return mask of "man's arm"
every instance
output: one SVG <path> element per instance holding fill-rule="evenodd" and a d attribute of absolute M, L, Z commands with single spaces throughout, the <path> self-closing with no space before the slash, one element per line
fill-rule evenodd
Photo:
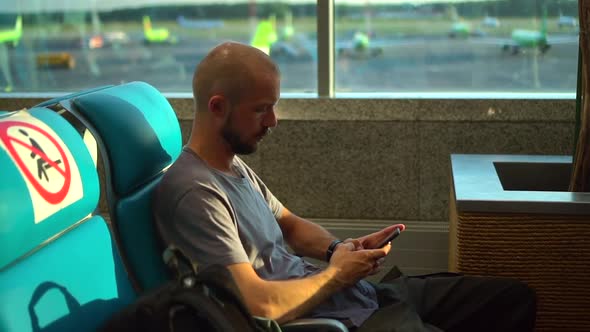
<path fill-rule="evenodd" d="M 374 272 L 378 260 L 386 255 L 391 247 L 387 246 L 380 249 L 355 251 L 353 243 L 347 243 L 338 246 L 333 255 L 328 267 L 317 274 L 303 278 L 280 281 L 270 281 L 259 278 L 250 263 L 241 263 L 229 265 L 228 267 L 250 311 L 254 315 L 274 319 L 281 323 L 300 317 L 312 309 L 340 289 L 350 286 Z"/>
<path fill-rule="evenodd" d="M 326 252 L 332 241 L 336 239 L 333 235 L 329 233 L 326 229 L 319 225 L 296 215 L 291 212 L 284 206 L 283 210 L 278 222 L 283 233 L 284 239 L 295 252 L 298 255 L 324 260 L 326 259 Z"/>

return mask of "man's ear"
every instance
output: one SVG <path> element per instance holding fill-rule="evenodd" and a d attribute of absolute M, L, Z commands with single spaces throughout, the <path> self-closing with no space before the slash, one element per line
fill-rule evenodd
<path fill-rule="evenodd" d="M 223 117 L 225 116 L 226 108 L 226 100 L 223 96 L 219 95 L 214 95 L 209 99 L 208 108 L 211 113 L 215 116 L 219 117 Z"/>

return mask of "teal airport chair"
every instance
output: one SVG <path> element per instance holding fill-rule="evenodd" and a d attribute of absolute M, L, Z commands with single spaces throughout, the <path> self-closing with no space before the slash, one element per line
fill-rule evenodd
<path fill-rule="evenodd" d="M 152 218 L 150 205 L 152 193 L 166 170 L 179 155 L 182 147 L 181 130 L 174 111 L 165 97 L 152 86 L 142 81 L 129 83 L 78 96 L 61 103 L 73 114 L 90 129 L 98 143 L 100 153 L 105 163 L 106 191 L 110 217 L 114 233 L 134 284 L 138 291 L 150 290 L 166 281 L 170 277 L 162 259 L 162 251 Z M 338 321 L 329 319 L 300 319 L 281 326 L 286 331 L 347 331 L 346 327 Z"/>
<path fill-rule="evenodd" d="M 135 293 L 125 271 L 116 247 L 104 219 L 95 213 L 99 198 L 99 180 L 96 168 L 96 162 L 83 139 L 83 132 L 79 131 L 61 116 L 48 108 L 34 108 L 28 111 L 0 112 L 0 331 L 93 331 L 109 316 L 134 300 Z"/>
<path fill-rule="evenodd" d="M 153 87 L 144 82 L 134 82 L 75 97 L 63 105 L 86 124 L 97 140 L 101 157 L 105 164 L 106 196 L 112 226 L 136 289 L 140 291 L 150 290 L 165 282 L 169 277 L 162 259 L 161 250 L 152 220 L 151 211 L 151 194 L 166 169 L 178 156 L 181 150 L 181 132 L 175 113 L 165 97 Z"/>

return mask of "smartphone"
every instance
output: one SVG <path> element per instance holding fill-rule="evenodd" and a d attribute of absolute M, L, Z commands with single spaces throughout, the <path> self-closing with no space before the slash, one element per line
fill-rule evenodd
<path fill-rule="evenodd" d="M 376 248 L 381 248 L 385 246 L 388 243 L 393 240 L 398 236 L 399 236 L 401 232 L 399 228 L 396 228 L 394 232 L 388 237 L 382 241 L 379 245 L 376 246 Z"/>

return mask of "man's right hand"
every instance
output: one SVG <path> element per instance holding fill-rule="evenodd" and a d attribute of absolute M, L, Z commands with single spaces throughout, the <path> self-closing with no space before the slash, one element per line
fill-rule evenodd
<path fill-rule="evenodd" d="M 356 250 L 354 242 L 345 242 L 337 246 L 330 260 L 329 268 L 333 268 L 337 270 L 336 279 L 343 287 L 351 286 L 361 279 L 373 274 L 390 250 L 392 245 L 387 245 L 382 248 L 376 249 L 364 249 Z"/>

